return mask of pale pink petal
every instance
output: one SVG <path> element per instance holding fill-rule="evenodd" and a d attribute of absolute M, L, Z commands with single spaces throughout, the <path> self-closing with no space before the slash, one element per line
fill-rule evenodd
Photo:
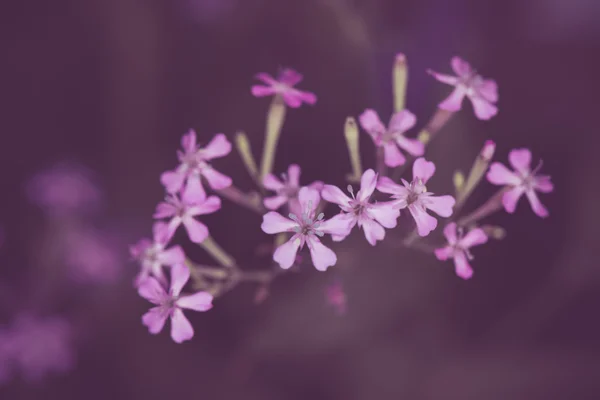
<path fill-rule="evenodd" d="M 291 164 L 288 168 L 287 177 L 289 186 L 294 187 L 299 187 L 300 185 L 300 181 L 301 169 L 299 165 L 295 164 Z"/>
<path fill-rule="evenodd" d="M 180 343 L 192 339 L 194 335 L 194 331 L 192 326 L 188 319 L 186 318 L 181 309 L 176 308 L 172 311 L 171 318 L 171 337 L 175 343 Z"/>
<path fill-rule="evenodd" d="M 362 228 L 364 231 L 365 237 L 368 243 L 374 246 L 378 240 L 383 240 L 385 236 L 385 231 L 383 227 L 373 220 L 369 219 L 364 219 L 362 222 Z"/>
<path fill-rule="evenodd" d="M 431 196 L 423 198 L 422 201 L 423 205 L 437 214 L 442 217 L 450 217 L 453 212 L 453 208 L 455 204 L 455 198 L 449 195 L 443 196 Z"/>
<path fill-rule="evenodd" d="M 455 112 L 461 110 L 463 100 L 466 94 L 465 88 L 461 86 L 457 86 L 453 91 L 447 98 L 438 105 L 439 108 L 448 111 Z"/>
<path fill-rule="evenodd" d="M 299 190 L 298 198 L 303 210 L 307 210 L 309 209 L 314 210 L 320 202 L 320 195 L 318 191 L 314 189 L 308 187 L 304 187 Z"/>
<path fill-rule="evenodd" d="M 367 169 L 363 174 L 361 178 L 361 184 L 360 189 L 357 194 L 356 197 L 358 201 L 363 202 L 370 198 L 374 191 L 377 185 L 378 175 L 373 169 Z"/>
<path fill-rule="evenodd" d="M 488 237 L 483 230 L 479 228 L 475 228 L 470 231 L 461 239 L 459 244 L 463 248 L 468 248 L 486 243 L 488 241 Z"/>
<path fill-rule="evenodd" d="M 301 240 L 298 235 L 294 235 L 289 241 L 283 244 L 276 249 L 273 255 L 273 260 L 279 264 L 282 269 L 288 269 L 294 264 L 299 247 L 301 243 Z"/>
<path fill-rule="evenodd" d="M 268 85 L 274 85 L 278 83 L 279 82 L 270 75 L 266 73 L 260 73 L 256 75 L 255 78 L 262 81 L 263 82 Z"/>
<path fill-rule="evenodd" d="M 376 137 L 382 134 L 387 130 L 383 123 L 380 119 L 376 111 L 370 109 L 366 109 L 359 117 L 359 122 L 362 128 L 370 134 L 373 137 L 374 141 Z"/>
<path fill-rule="evenodd" d="M 528 199 L 532 209 L 537 216 L 544 218 L 549 216 L 549 213 L 546 207 L 542 204 L 534 190 L 527 190 L 525 193 Z"/>
<path fill-rule="evenodd" d="M 317 229 L 325 233 L 344 238 L 350 233 L 352 229 L 356 222 L 356 218 L 352 214 L 340 213 L 329 219 L 323 221 Z"/>
<path fill-rule="evenodd" d="M 283 94 L 283 99 L 286 104 L 291 108 L 297 108 L 301 106 L 302 102 L 302 97 L 299 92 L 300 91 L 294 90 L 288 90 L 290 91 L 285 91 Z"/>
<path fill-rule="evenodd" d="M 160 202 L 157 206 L 155 212 L 153 216 L 154 219 L 168 218 L 173 216 L 176 215 L 177 211 L 176 207 L 169 203 L 165 202 Z"/>
<path fill-rule="evenodd" d="M 263 216 L 263 220 L 261 228 L 265 233 L 270 234 L 274 234 L 284 232 L 291 232 L 298 224 L 298 223 L 290 219 L 284 217 L 280 214 L 276 212 L 272 211 L 267 213 Z"/>
<path fill-rule="evenodd" d="M 152 230 L 153 232 L 153 239 L 155 243 L 163 244 L 163 245 L 167 243 L 170 238 L 168 232 L 168 224 L 164 222 L 160 221 L 158 221 L 153 224 Z"/>
<path fill-rule="evenodd" d="M 316 190 L 320 193 L 324 186 L 324 183 L 321 181 L 314 181 L 314 182 L 306 186 L 312 189 Z"/>
<path fill-rule="evenodd" d="M 467 260 L 465 252 L 457 252 L 454 257 L 455 271 L 456 275 L 463 279 L 468 280 L 473 276 L 473 271 Z"/>
<path fill-rule="evenodd" d="M 296 196 L 296 198 L 288 199 L 288 208 L 289 212 L 294 214 L 294 215 L 298 216 L 302 215 L 303 211 L 299 201 Z"/>
<path fill-rule="evenodd" d="M 269 87 L 260 85 L 253 85 L 251 88 L 251 92 L 253 96 L 258 97 L 263 97 L 272 95 L 275 93 L 275 89 L 273 87 Z"/>
<path fill-rule="evenodd" d="M 456 76 L 446 75 L 448 74 L 442 74 L 431 70 L 427 70 L 427 72 L 431 75 L 437 80 L 443 83 L 449 84 L 450 85 L 455 86 L 458 84 L 459 80 Z"/>
<path fill-rule="evenodd" d="M 386 166 L 393 168 L 402 165 L 406 162 L 406 158 L 400 151 L 395 143 L 389 142 L 383 144 L 384 152 L 384 162 Z"/>
<path fill-rule="evenodd" d="M 138 289 L 138 294 L 142 297 L 154 304 L 161 304 L 169 296 L 165 290 L 157 280 L 151 277 L 149 277 L 139 284 Z"/>
<path fill-rule="evenodd" d="M 410 139 L 403 136 L 399 136 L 395 138 L 395 140 L 399 147 L 403 149 L 409 153 L 414 156 L 420 156 L 424 154 L 425 148 L 424 143 L 417 139 Z"/>
<path fill-rule="evenodd" d="M 498 89 L 497 85 L 495 81 L 490 79 L 485 79 L 475 88 L 481 96 L 489 102 L 494 103 L 498 101 Z"/>
<path fill-rule="evenodd" d="M 392 194 L 399 194 L 397 193 L 407 194 L 407 189 L 403 186 L 396 183 L 388 177 L 383 176 L 378 178 L 377 190 L 383 193 Z"/>
<path fill-rule="evenodd" d="M 505 165 L 498 162 L 491 163 L 491 165 L 489 170 L 487 174 L 487 178 L 490 183 L 497 185 L 510 185 L 515 186 L 521 184 L 521 179 L 513 172 L 508 169 Z"/>
<path fill-rule="evenodd" d="M 176 305 L 181 308 L 202 312 L 210 310 L 212 307 L 213 296 L 209 293 L 205 292 L 198 292 L 191 295 L 182 296 L 176 301 Z"/>
<path fill-rule="evenodd" d="M 209 233 L 208 228 L 202 223 L 198 221 L 193 218 L 189 217 L 189 218 L 184 219 L 183 224 L 187 232 L 189 238 L 192 242 L 196 243 L 200 243 L 204 241 L 208 237 Z"/>
<path fill-rule="evenodd" d="M 349 203 L 352 199 L 346 195 L 342 190 L 335 186 L 331 185 L 324 185 L 321 191 L 321 197 L 325 200 L 331 203 L 337 204 L 342 206 L 349 207 Z"/>
<path fill-rule="evenodd" d="M 462 77 L 466 77 L 472 74 L 473 71 L 469 63 L 457 56 L 453 56 L 451 60 L 451 66 L 453 70 L 458 76 Z"/>
<path fill-rule="evenodd" d="M 186 172 L 178 170 L 168 171 L 162 173 L 160 179 L 161 183 L 165 188 L 168 193 L 175 193 L 179 191 L 182 187 L 185 181 L 187 174 Z"/>
<path fill-rule="evenodd" d="M 171 296 L 176 297 L 180 295 L 182 289 L 188 281 L 190 277 L 190 271 L 188 267 L 184 264 L 176 264 L 171 267 L 171 279 L 170 292 Z"/>
<path fill-rule="evenodd" d="M 151 334 L 158 334 L 163 328 L 165 324 L 166 320 L 168 316 L 168 311 L 163 307 L 155 307 L 152 308 L 142 316 L 142 322 L 144 326 L 146 326 Z"/>
<path fill-rule="evenodd" d="M 509 154 L 509 161 L 512 167 L 516 170 L 522 173 L 528 173 L 530 169 L 531 161 L 531 153 L 528 149 L 524 148 L 519 148 L 521 149 L 516 149 L 512 150 Z"/>
<path fill-rule="evenodd" d="M 481 120 L 488 120 L 495 116 L 498 112 L 498 108 L 494 105 L 483 98 L 475 96 L 469 96 L 469 100 L 470 99 L 473 106 L 474 112 L 477 118 Z"/>
<path fill-rule="evenodd" d="M 517 203 L 520 198 L 523 194 L 525 190 L 522 186 L 517 186 L 512 189 L 504 193 L 502 200 L 504 208 L 505 208 L 506 212 L 511 213 L 515 213 Z"/>
<path fill-rule="evenodd" d="M 279 75 L 278 78 L 279 82 L 289 86 L 294 86 L 300 82 L 302 81 L 303 77 L 301 74 L 294 70 L 289 68 L 285 68 Z"/>
<path fill-rule="evenodd" d="M 317 237 L 313 236 L 309 236 L 307 239 L 307 244 L 309 248 L 313 264 L 317 270 L 322 271 L 328 270 L 327 268 L 336 264 L 337 260 L 336 254 L 330 249 L 321 243 Z"/>
<path fill-rule="evenodd" d="M 317 97 L 314 93 L 302 91 L 300 91 L 298 95 L 299 99 L 305 103 L 307 104 L 314 105 L 317 101 Z"/>
<path fill-rule="evenodd" d="M 416 116 L 411 112 L 407 110 L 403 110 L 393 114 L 390 120 L 388 128 L 388 132 L 394 133 L 401 134 L 412 128 L 416 123 Z"/>
<path fill-rule="evenodd" d="M 450 223 L 444 228 L 443 233 L 446 239 L 450 245 L 452 245 L 456 244 L 457 240 L 457 224 L 453 222 L 451 223 Z"/>
<path fill-rule="evenodd" d="M 543 193 L 548 193 L 553 191 L 554 187 L 551 181 L 551 180 L 550 176 L 535 176 L 534 181 L 534 188 L 538 191 L 542 192 Z"/>
<path fill-rule="evenodd" d="M 211 167 L 206 167 L 201 170 L 202 175 L 207 179 L 209 185 L 212 189 L 217 190 L 223 189 L 231 186 L 232 182 L 231 178 L 217 171 Z"/>
<path fill-rule="evenodd" d="M 273 197 L 268 197 L 263 200 L 263 203 L 266 208 L 270 210 L 276 210 L 286 203 L 288 201 L 287 197 L 283 196 L 271 196 Z"/>
<path fill-rule="evenodd" d="M 442 248 L 438 248 L 434 250 L 434 253 L 437 259 L 441 261 L 447 260 L 447 259 L 452 257 L 454 253 L 454 248 L 450 246 L 447 246 Z"/>
<path fill-rule="evenodd" d="M 185 254 L 183 250 L 180 246 L 174 246 L 165 250 L 158 255 L 158 259 L 162 265 L 171 266 L 177 264 L 181 264 L 185 262 Z"/>
<path fill-rule="evenodd" d="M 221 199 L 216 196 L 209 196 L 204 202 L 188 207 L 188 215 L 204 215 L 213 213 L 217 211 L 221 208 Z"/>
<path fill-rule="evenodd" d="M 413 165 L 413 178 L 420 178 L 424 184 L 434 175 L 435 171 L 435 163 L 428 161 L 425 158 L 421 157 L 416 159 Z"/>
<path fill-rule="evenodd" d="M 232 144 L 228 140 L 224 134 L 220 133 L 215 135 L 211 141 L 203 148 L 200 151 L 200 156 L 205 160 L 210 160 L 216 158 L 222 157 L 230 153 L 232 148 Z"/>
<path fill-rule="evenodd" d="M 400 215 L 400 210 L 396 207 L 394 202 L 380 202 L 373 204 L 369 205 L 367 212 L 368 215 L 375 220 L 384 227 L 390 229 L 397 227 L 397 220 Z"/>
<path fill-rule="evenodd" d="M 141 257 L 145 252 L 146 250 L 152 246 L 152 242 L 150 240 L 146 239 L 140 239 L 136 244 L 129 247 L 129 251 L 132 258 L 137 259 Z"/>
<path fill-rule="evenodd" d="M 182 136 L 181 141 L 181 145 L 185 153 L 194 153 L 196 150 L 197 143 L 197 139 L 196 132 L 192 129 L 190 129 L 187 133 Z"/>
<path fill-rule="evenodd" d="M 422 208 L 419 207 L 414 204 L 412 204 L 407 207 L 415 221 L 417 228 L 418 234 L 423 237 L 426 236 L 437 227 L 437 220 L 433 217 L 425 212 Z"/>
<path fill-rule="evenodd" d="M 182 200 L 187 203 L 195 203 L 202 202 L 206 197 L 206 193 L 202 185 L 201 181 L 200 176 L 196 174 L 192 174 L 188 179 L 183 192 L 182 196 Z"/>
<path fill-rule="evenodd" d="M 276 191 L 280 190 L 284 188 L 284 184 L 274 175 L 269 173 L 263 178 L 263 186 L 267 189 L 274 191 Z"/>

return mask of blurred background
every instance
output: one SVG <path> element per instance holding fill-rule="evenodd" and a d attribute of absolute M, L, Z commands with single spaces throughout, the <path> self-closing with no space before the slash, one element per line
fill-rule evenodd
<path fill-rule="evenodd" d="M 599 186 L 598 123 L 600 52 L 600 2 L 593 0 L 510 0 L 479 2 L 466 0 L 303 0 L 59 0 L 43 1 L 5 1 L 0 4 L 0 206 L 0 400 L 59 399 L 142 399 L 203 398 L 230 399 L 515 399 L 600 399 L 600 272 L 597 259 Z M 458 54 L 500 85 L 499 115 L 488 122 L 476 120 L 469 105 L 452 119 L 427 150 L 439 169 L 429 186 L 439 193 L 451 193 L 453 171 L 468 169 L 486 139 L 497 141 L 496 160 L 505 162 L 511 148 L 528 147 L 555 183 L 555 192 L 541 197 L 552 215 L 546 219 L 536 218 L 523 198 L 514 215 L 499 213 L 488 220 L 506 228 L 507 237 L 475 249 L 474 278 L 467 282 L 455 277 L 451 263 L 400 246 L 401 237 L 411 229 L 408 218 L 379 245 L 370 247 L 359 232 L 337 246 L 338 264 L 324 274 L 309 268 L 277 278 L 263 304 L 252 304 L 257 287 L 247 283 L 217 300 L 209 313 L 188 313 L 197 333 L 193 340 L 177 346 L 165 332 L 152 337 L 139 320 L 149 305 L 131 286 L 138 267 L 129 259 L 128 245 L 150 235 L 153 208 L 164 196 L 159 174 L 176 166 L 180 136 L 193 127 L 203 143 L 220 131 L 232 139 L 237 129 L 247 132 L 258 157 L 269 100 L 252 98 L 250 88 L 258 71 L 275 74 L 280 67 L 294 67 L 306 77 L 299 87 L 317 93 L 318 103 L 288 113 L 276 160 L 276 171 L 283 172 L 291 162 L 302 164 L 304 185 L 317 179 L 341 186 L 350 169 L 342 131 L 345 118 L 375 107 L 385 121 L 392 111 L 391 66 L 398 51 L 407 54 L 410 72 L 407 106 L 423 125 L 450 90 L 424 73 L 427 67 L 448 74 L 450 57 Z M 255 258 L 255 249 L 270 238 L 259 230 L 260 217 L 225 200 L 221 211 L 205 218 L 215 239 L 250 269 L 265 268 Z M 215 163 L 243 190 L 253 189 L 236 151 Z M 340 314 L 325 298 L 328 285 L 342 282 L 347 311 Z M 486 200 L 497 189 L 484 182 L 466 206 L 469 210 Z M 16 346 L 22 349 L 20 370 L 2 361 L 1 354 Z M 374 167 L 371 138 L 362 133 L 363 165 Z M 189 255 L 198 262 L 211 263 L 206 252 L 184 245 Z"/>

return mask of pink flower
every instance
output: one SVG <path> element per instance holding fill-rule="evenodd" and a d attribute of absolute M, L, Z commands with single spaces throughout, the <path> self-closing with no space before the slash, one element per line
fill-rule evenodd
<path fill-rule="evenodd" d="M 167 224 L 163 222 L 156 222 L 153 226 L 153 240 L 143 239 L 138 241 L 136 245 L 130 247 L 130 253 L 133 258 L 139 261 L 141 268 L 141 272 L 136 276 L 136 287 L 144 280 L 150 276 L 154 276 L 162 283 L 166 282 L 166 278 L 163 270 L 163 266 L 172 266 L 176 264 L 183 264 L 185 261 L 185 254 L 183 250 L 180 246 L 173 246 L 168 249 L 165 248 L 170 239 Z"/>
<path fill-rule="evenodd" d="M 430 70 L 427 72 L 435 77 L 438 81 L 451 85 L 455 87 L 454 91 L 443 102 L 439 104 L 439 108 L 449 111 L 455 112 L 461 109 L 463 100 L 465 96 L 469 98 L 473 106 L 476 117 L 481 120 L 488 120 L 497 114 L 498 110 L 494 103 L 498 102 L 498 91 L 496 81 L 489 79 L 485 79 L 476 73 L 467 62 L 458 57 L 451 58 L 451 65 L 454 72 L 457 76 L 445 75 Z"/>
<path fill-rule="evenodd" d="M 402 149 L 414 156 L 420 156 L 424 154 L 424 145 L 420 140 L 405 138 L 404 133 L 413 127 L 416 122 L 416 118 L 414 114 L 407 110 L 403 110 L 392 115 L 388 127 L 386 128 L 375 111 L 371 109 L 367 109 L 360 115 L 359 120 L 362 127 L 371 137 L 376 146 L 384 148 L 384 160 L 386 165 L 390 167 L 396 167 L 404 164 L 406 159 L 399 149 Z"/>
<path fill-rule="evenodd" d="M 377 187 L 379 191 L 393 195 L 396 200 L 396 205 L 399 209 L 408 208 L 416 223 L 419 236 L 426 236 L 437 227 L 437 220 L 425 211 L 428 209 L 443 217 L 448 217 L 452 215 L 455 199 L 451 196 L 447 195 L 443 196 L 432 196 L 433 193 L 427 192 L 425 185 L 435 172 L 435 164 L 422 158 L 418 158 L 413 165 L 413 181 L 410 183 L 402 179 L 403 186 L 397 184 L 387 177 L 380 178 Z"/>
<path fill-rule="evenodd" d="M 208 228 L 202 223 L 196 220 L 195 216 L 214 213 L 221 208 L 221 200 L 218 196 L 201 197 L 194 201 L 187 200 L 184 196 L 182 200 L 176 195 L 168 195 L 165 200 L 157 205 L 154 215 L 154 219 L 170 218 L 167 229 L 167 234 L 170 238 L 180 225 L 183 224 L 191 241 L 195 243 L 201 243 L 209 234 Z"/>
<path fill-rule="evenodd" d="M 125 260 L 122 259 L 116 243 L 115 238 L 104 232 L 93 228 L 89 228 L 83 229 L 79 228 L 67 232 L 65 246 L 65 263 L 69 270 L 71 278 L 80 283 L 90 283 L 103 284 L 112 283 L 118 278 Z"/>
<path fill-rule="evenodd" d="M 385 232 L 384 227 L 390 229 L 396 227 L 398 218 L 401 214 L 394 202 L 370 203 L 369 201 L 376 187 L 378 175 L 371 169 L 364 171 L 361 180 L 361 187 L 355 198 L 351 186 L 348 186 L 348 190 L 351 194 L 352 198 L 348 197 L 342 190 L 335 186 L 329 185 L 324 185 L 321 195 L 325 200 L 339 205 L 342 210 L 351 222 L 349 227 L 352 228 L 356 225 L 363 228 L 366 239 L 373 247 L 377 240 L 383 240 L 385 236 Z M 336 235 L 332 237 L 336 241 L 342 240 L 346 237 Z"/>
<path fill-rule="evenodd" d="M 228 187 L 232 184 L 231 178 L 215 170 L 208 162 L 215 158 L 223 157 L 231 152 L 231 144 L 227 139 L 224 134 L 218 134 L 203 148 L 197 145 L 196 131 L 191 130 L 186 134 L 182 136 L 181 143 L 183 150 L 177 152 L 180 163 L 176 170 L 164 172 L 161 176 L 161 182 L 165 187 L 167 192 L 172 194 L 177 192 L 184 188 L 183 195 L 190 199 L 197 199 L 205 197 L 205 191 L 202 185 L 201 175 L 207 180 L 210 187 L 215 190 L 219 190 Z"/>
<path fill-rule="evenodd" d="M 299 108 L 303 102 L 312 105 L 316 104 L 317 98 L 315 94 L 298 90 L 294 86 L 303 80 L 303 76 L 292 69 L 284 69 L 280 74 L 277 80 L 268 74 L 264 73 L 258 73 L 255 77 L 263 82 L 268 86 L 258 85 L 252 86 L 251 91 L 255 97 L 263 97 L 277 94 L 282 96 L 284 101 L 290 108 Z"/>
<path fill-rule="evenodd" d="M 347 298 L 343 288 L 342 284 L 338 279 L 335 282 L 329 285 L 326 289 L 325 294 L 327 303 L 333 307 L 338 314 L 345 314 L 347 310 Z"/>
<path fill-rule="evenodd" d="M 536 175 L 542 165 L 541 161 L 533 171 L 530 169 L 531 159 L 531 152 L 527 149 L 513 149 L 509 154 L 509 161 L 515 172 L 510 171 L 504 164 L 496 162 L 491 165 L 487 177 L 489 182 L 496 185 L 507 185 L 511 189 L 504 194 L 502 199 L 505 210 L 509 213 L 514 213 L 518 201 L 523 194 L 526 195 L 535 214 L 541 217 L 546 217 L 549 215 L 548 211 L 540 201 L 537 196 L 536 191 L 544 193 L 552 192 L 554 188 L 549 176 L 545 175 Z"/>
<path fill-rule="evenodd" d="M 148 327 L 150 334 L 158 334 L 164 327 L 167 317 L 171 318 L 171 337 L 177 344 L 189 340 L 194 336 L 194 331 L 192 325 L 183 313 L 182 309 L 189 309 L 202 312 L 210 310 L 212 307 L 213 296 L 206 292 L 199 292 L 189 295 L 181 295 L 181 290 L 188 281 L 190 277 L 190 271 L 186 266 L 178 264 L 171 267 L 171 282 L 168 294 L 162 285 L 155 279 L 150 277 L 141 283 L 138 289 L 139 295 L 156 305 L 143 315 L 142 320 L 143 324 Z"/>
<path fill-rule="evenodd" d="M 289 219 L 274 211 L 269 212 L 263 216 L 262 230 L 268 234 L 275 234 L 283 232 L 295 232 L 288 242 L 278 247 L 273 254 L 273 260 L 279 264 L 281 268 L 288 269 L 294 264 L 298 250 L 302 248 L 307 244 L 312 258 L 313 264 L 317 270 L 324 271 L 330 266 L 334 266 L 338 259 L 333 251 L 321 243 L 318 237 L 322 237 L 325 233 L 344 236 L 348 234 L 350 227 L 350 222 L 344 215 L 340 214 L 328 220 L 324 220 L 324 213 L 319 214 L 315 219 L 315 210 L 320 200 L 318 191 L 311 188 L 305 187 L 299 190 L 299 201 L 304 212 L 300 217 L 290 212 Z"/>
<path fill-rule="evenodd" d="M 282 181 L 272 174 L 268 174 L 264 177 L 263 182 L 264 187 L 268 189 L 277 192 L 275 196 L 265 198 L 263 203 L 266 208 L 270 210 L 276 210 L 286 203 L 288 204 L 289 211 L 297 215 L 301 214 L 302 209 L 298 200 L 298 193 L 300 189 L 300 178 L 301 170 L 299 166 L 295 164 L 291 164 L 288 168 L 288 174 L 282 174 Z M 323 184 L 318 180 L 307 186 L 320 191 Z"/>
<path fill-rule="evenodd" d="M 471 278 L 473 274 L 473 270 L 467 261 L 474 259 L 469 250 L 471 247 L 483 244 L 487 242 L 488 238 L 482 229 L 478 228 L 473 229 L 463 236 L 462 229 L 458 229 L 457 235 L 457 224 L 453 222 L 447 225 L 444 229 L 444 234 L 448 242 L 447 246 L 435 250 L 435 254 L 438 259 L 442 261 L 452 258 L 454 259 L 455 269 L 456 275 L 466 280 Z"/>

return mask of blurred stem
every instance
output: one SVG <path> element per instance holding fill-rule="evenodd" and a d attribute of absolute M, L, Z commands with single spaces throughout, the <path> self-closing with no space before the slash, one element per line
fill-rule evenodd
<path fill-rule="evenodd" d="M 359 142 L 359 133 L 356 121 L 353 117 L 348 117 L 345 122 L 344 131 L 346 142 L 348 148 L 352 169 L 352 174 L 347 175 L 347 181 L 350 183 L 358 183 L 362 175 L 362 169 L 360 157 Z"/>
<path fill-rule="evenodd" d="M 264 146 L 261 163 L 260 176 L 260 181 L 262 181 L 267 174 L 271 173 L 273 166 L 277 146 L 285 116 L 286 109 L 282 97 L 279 95 L 275 95 L 268 111 L 267 118 L 266 129 Z"/>
<path fill-rule="evenodd" d="M 408 75 L 408 69 L 406 61 L 406 58 L 404 54 L 397 54 L 394 65 L 392 74 L 394 97 L 394 108 L 395 112 L 399 112 L 405 108 L 405 102 L 407 85 Z"/>
<path fill-rule="evenodd" d="M 231 256 L 216 243 L 212 237 L 208 236 L 204 241 L 198 244 L 205 250 L 217 261 L 223 266 L 229 268 L 233 268 L 236 264 L 235 259 Z"/>
<path fill-rule="evenodd" d="M 480 220 L 494 213 L 499 210 L 503 208 L 502 200 L 503 194 L 511 188 L 507 187 L 504 187 L 491 197 L 481 206 L 469 214 L 462 218 L 458 220 L 457 224 L 460 226 L 466 226 L 475 224 Z"/>
<path fill-rule="evenodd" d="M 387 167 L 385 163 L 384 147 L 377 147 L 376 150 L 376 154 L 377 172 L 379 176 L 386 176 L 387 171 Z"/>
<path fill-rule="evenodd" d="M 257 184 L 259 188 L 262 188 L 262 185 L 259 179 L 258 174 L 258 168 L 252 152 L 249 140 L 247 136 L 244 132 L 237 132 L 235 138 L 236 146 L 244 164 L 248 172 L 251 177 Z"/>
<path fill-rule="evenodd" d="M 232 185 L 224 189 L 216 190 L 217 193 L 222 196 L 233 202 L 257 213 L 263 215 L 266 211 L 262 204 L 260 196 L 258 193 L 251 194 L 247 194 L 243 192 L 235 186 Z"/>
<path fill-rule="evenodd" d="M 457 196 L 456 203 L 454 207 L 454 213 L 458 214 L 471 194 L 480 182 L 489 167 L 494 150 L 486 152 L 487 142 L 483 150 L 479 153 L 474 162 L 466 181 L 457 192 Z"/>

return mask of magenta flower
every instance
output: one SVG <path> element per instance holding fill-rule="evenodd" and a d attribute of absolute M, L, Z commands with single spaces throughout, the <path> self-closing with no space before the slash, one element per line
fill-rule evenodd
<path fill-rule="evenodd" d="M 476 117 L 481 120 L 488 120 L 497 114 L 498 110 L 494 103 L 498 102 L 498 91 L 496 81 L 482 78 L 468 63 L 459 57 L 453 57 L 451 60 L 451 67 L 457 76 L 445 75 L 429 70 L 427 71 L 439 81 L 451 85 L 455 87 L 454 91 L 443 102 L 439 104 L 439 108 L 449 111 L 455 112 L 461 109 L 464 96 L 468 97 L 472 104 Z"/>
<path fill-rule="evenodd" d="M 484 231 L 479 228 L 472 229 L 464 236 L 461 228 L 457 229 L 457 224 L 453 222 L 449 224 L 445 227 L 443 232 L 448 242 L 447 246 L 435 250 L 435 254 L 438 259 L 442 261 L 452 258 L 454 259 L 455 269 L 456 275 L 466 280 L 472 278 L 473 271 L 467 260 L 473 259 L 470 249 L 471 247 L 483 244 L 487 242 L 488 238 Z"/>
<path fill-rule="evenodd" d="M 272 174 L 268 174 L 264 177 L 263 182 L 264 187 L 268 189 L 277 192 L 275 196 L 265 198 L 263 202 L 265 207 L 270 210 L 276 210 L 286 203 L 288 204 L 289 211 L 299 216 L 303 212 L 298 199 L 298 195 L 300 188 L 300 180 L 301 168 L 296 164 L 291 164 L 288 168 L 288 174 L 282 174 L 282 181 Z M 307 186 L 317 190 L 322 189 L 323 182 L 316 181 Z"/>
<path fill-rule="evenodd" d="M 325 294 L 327 303 L 333 307 L 338 314 L 345 314 L 347 310 L 347 298 L 343 288 L 342 284 L 338 279 L 335 282 L 329 285 L 326 289 Z"/>
<path fill-rule="evenodd" d="M 383 240 L 385 236 L 385 228 L 391 229 L 396 227 L 398 218 L 401 214 L 394 202 L 370 203 L 370 199 L 377 185 L 377 180 L 378 176 L 372 169 L 368 169 L 363 174 L 361 178 L 361 186 L 355 197 L 351 186 L 348 184 L 348 190 L 351 194 L 352 198 L 343 193 L 343 191 L 337 187 L 332 185 L 324 185 L 321 195 L 325 201 L 338 204 L 347 217 L 351 221 L 350 229 L 358 224 L 359 228 L 363 228 L 366 239 L 373 247 L 377 240 Z M 343 240 L 345 236 L 333 235 L 335 241 Z"/>
<path fill-rule="evenodd" d="M 392 167 L 396 167 L 404 164 L 407 160 L 400 150 L 402 149 L 414 156 L 420 156 L 424 154 L 424 145 L 420 140 L 405 138 L 404 133 L 413 127 L 416 122 L 416 118 L 414 114 L 407 110 L 403 110 L 392 115 L 387 129 L 375 111 L 371 109 L 367 109 L 360 115 L 359 120 L 361 126 L 371 137 L 376 147 L 383 147 L 384 151 L 384 161 L 387 166 Z"/>
<path fill-rule="evenodd" d="M 294 70 L 289 68 L 283 70 L 280 74 L 277 80 L 268 74 L 264 73 L 258 73 L 255 77 L 263 82 L 268 86 L 258 85 L 252 86 L 251 91 L 255 97 L 261 97 L 273 95 L 281 95 L 284 101 L 290 108 L 299 108 L 303 102 L 312 105 L 316 104 L 317 98 L 314 93 L 297 90 L 294 86 L 303 80 L 303 76 Z"/>
<path fill-rule="evenodd" d="M 202 185 L 201 176 L 206 179 L 210 187 L 214 190 L 219 190 L 228 187 L 232 184 L 231 178 L 213 169 L 209 163 L 212 159 L 223 157 L 231 152 L 232 145 L 223 134 L 216 134 L 212 140 L 203 148 L 198 146 L 196 134 L 195 130 L 190 130 L 187 134 L 183 135 L 181 141 L 181 145 L 184 151 L 178 151 L 177 153 L 180 164 L 175 170 L 164 172 L 161 176 L 161 182 L 165 187 L 166 191 L 171 194 L 177 193 L 184 187 L 183 195 L 190 199 L 199 199 L 205 197 L 205 191 Z"/>
<path fill-rule="evenodd" d="M 395 203 L 399 209 L 408 208 L 417 225 L 417 231 L 420 236 L 426 236 L 437 227 L 437 220 L 426 212 L 428 209 L 443 217 L 451 217 L 455 200 L 453 197 L 448 195 L 442 196 L 431 196 L 434 194 L 427 191 L 425 185 L 435 172 L 435 165 L 421 157 L 416 160 L 413 165 L 413 180 L 410 184 L 406 180 L 402 180 L 404 187 L 393 182 L 390 178 L 384 177 L 380 178 L 377 187 L 380 192 L 391 194 L 393 198 L 397 199 Z"/>
<path fill-rule="evenodd" d="M 170 239 L 167 224 L 163 222 L 155 222 L 153 226 L 153 240 L 143 239 L 139 241 L 133 246 L 130 247 L 130 253 L 133 258 L 139 261 L 141 269 L 135 280 L 136 288 L 144 280 L 150 276 L 157 278 L 162 283 L 166 282 L 166 277 L 163 271 L 163 266 L 171 267 L 176 264 L 183 264 L 185 261 L 185 254 L 183 250 L 180 246 L 173 246 L 167 249 L 165 248 Z"/>
<path fill-rule="evenodd" d="M 191 241 L 195 243 L 201 243 L 209 234 L 208 228 L 205 225 L 194 218 L 199 215 L 212 214 L 221 208 L 221 200 L 218 196 L 201 197 L 194 201 L 189 201 L 184 195 L 182 200 L 176 195 L 168 195 L 163 202 L 159 203 L 153 216 L 155 219 L 170 218 L 167 229 L 167 234 L 170 238 L 181 224 L 183 224 Z"/>
<path fill-rule="evenodd" d="M 279 264 L 281 268 L 288 269 L 293 265 L 298 251 L 306 244 L 309 248 L 313 264 L 317 270 L 324 271 L 330 266 L 334 266 L 338 259 L 333 251 L 321 243 L 318 237 L 322 237 L 325 233 L 335 235 L 346 236 L 350 229 L 350 221 L 344 214 L 339 214 L 326 221 L 322 212 L 315 219 L 315 210 L 320 200 L 318 191 L 311 188 L 305 187 L 299 190 L 299 202 L 304 211 L 302 215 L 289 214 L 289 219 L 274 211 L 269 212 L 263 216 L 263 221 L 261 228 L 266 234 L 275 234 L 283 232 L 290 232 L 294 233 L 288 242 L 278 247 L 273 254 L 273 260 Z"/>
<path fill-rule="evenodd" d="M 531 152 L 527 149 L 513 149 L 509 154 L 509 161 L 515 172 L 510 171 L 504 164 L 496 162 L 491 165 L 487 177 L 489 182 L 496 185 L 506 185 L 511 188 L 503 196 L 502 200 L 505 210 L 509 213 L 514 213 L 518 201 L 523 194 L 526 195 L 535 214 L 543 218 L 549 215 L 548 211 L 541 202 L 537 196 L 536 191 L 547 193 L 554 191 L 550 176 L 544 175 L 536 175 L 542 165 L 541 161 L 533 171 L 530 169 L 531 161 Z"/>
<path fill-rule="evenodd" d="M 188 309 L 201 312 L 210 310 L 212 307 L 213 296 L 206 292 L 199 292 L 189 295 L 181 295 L 181 291 L 190 278 L 190 270 L 184 265 L 178 264 L 171 267 L 171 280 L 170 289 L 168 293 L 160 283 L 155 279 L 150 277 L 141 283 L 138 289 L 139 295 L 156 305 L 142 316 L 142 322 L 149 330 L 150 334 L 158 334 L 164 327 L 167 317 L 170 317 L 171 323 L 171 337 L 177 344 L 189 340 L 194 336 L 194 331 L 192 325 L 183 313 L 182 309 Z"/>

